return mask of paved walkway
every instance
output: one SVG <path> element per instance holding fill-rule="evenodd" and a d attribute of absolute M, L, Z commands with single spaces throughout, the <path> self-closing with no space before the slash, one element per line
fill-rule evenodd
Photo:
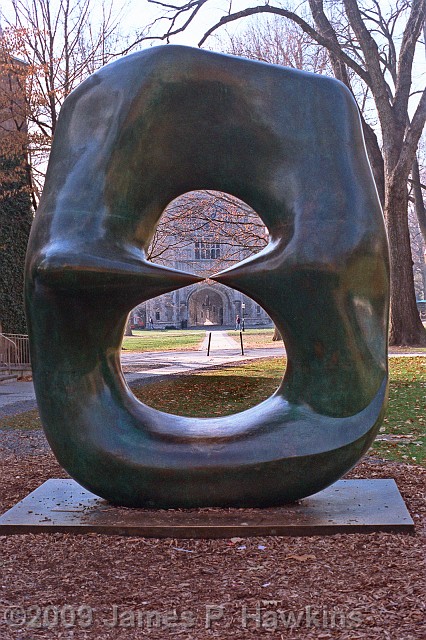
<path fill-rule="evenodd" d="M 127 381 L 132 382 L 146 375 L 152 376 L 188 373 L 198 370 L 220 365 L 266 357 L 283 356 L 285 352 L 283 345 L 275 347 L 244 349 L 244 356 L 241 352 L 238 332 L 238 341 L 223 331 L 214 331 L 211 335 L 210 353 L 207 357 L 208 334 L 198 350 L 194 351 L 149 352 L 137 353 L 123 353 L 121 359 L 124 371 L 131 367 L 132 371 L 125 374 Z"/>
<path fill-rule="evenodd" d="M 141 382 L 161 376 L 183 374 L 221 365 L 261 358 L 285 355 L 284 346 L 250 349 L 245 349 L 242 356 L 239 342 L 231 337 L 227 336 L 225 331 L 213 331 L 212 336 L 209 356 L 207 356 L 207 347 L 208 333 L 199 350 L 190 351 L 146 352 L 138 353 L 122 351 L 121 361 L 125 377 L 129 384 Z M 36 407 L 34 388 L 32 382 L 6 382 L 0 383 L 0 417 L 17 413 Z"/>
<path fill-rule="evenodd" d="M 228 331 L 212 331 L 211 334 L 211 349 L 216 350 L 223 350 L 240 349 L 239 332 L 235 331 L 235 338 L 228 334 Z M 206 336 L 199 348 L 200 351 L 207 351 L 210 332 L 206 331 Z"/>
<path fill-rule="evenodd" d="M 8 410 L 8 408 L 17 405 L 17 413 L 28 410 L 36 406 L 34 388 L 32 382 L 27 382 L 5 381 L 0 384 L 0 417 L 14 413 Z"/>
<path fill-rule="evenodd" d="M 242 356 L 239 340 L 239 333 L 235 331 L 235 339 L 231 330 L 228 336 L 226 331 L 213 331 L 211 340 L 210 355 L 207 356 L 208 334 L 198 350 L 188 351 L 148 352 L 138 353 L 122 351 L 121 360 L 126 379 L 129 384 L 141 383 L 160 376 L 185 374 L 212 367 L 261 358 L 285 355 L 285 351 L 282 343 L 275 347 L 245 349 Z M 0 417 L 17 413 L 36 407 L 33 382 L 11 382 L 0 383 Z M 388 357 L 406 357 L 426 356 L 426 353 L 395 353 Z"/>

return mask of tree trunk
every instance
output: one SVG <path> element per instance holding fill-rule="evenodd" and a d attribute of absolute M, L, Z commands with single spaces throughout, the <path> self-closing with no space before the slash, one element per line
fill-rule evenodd
<path fill-rule="evenodd" d="M 412 171 L 413 189 L 415 209 L 417 219 L 423 240 L 426 244 L 426 209 L 423 197 L 420 173 L 418 161 L 416 157 L 413 163 Z M 426 248 L 423 253 L 422 277 L 423 287 L 423 298 L 426 299 Z M 425 23 L 425 31 L 426 29 L 426 21 Z"/>
<path fill-rule="evenodd" d="M 422 266 L 422 274 L 423 292 L 423 299 L 426 299 L 426 249 L 424 252 L 424 263 Z"/>
<path fill-rule="evenodd" d="M 124 334 L 126 336 L 133 336 L 130 322 L 130 315 L 127 320 L 127 321 Z"/>
<path fill-rule="evenodd" d="M 272 341 L 278 341 L 282 340 L 282 337 L 279 331 L 275 325 L 274 328 L 274 333 L 272 339 Z"/>
<path fill-rule="evenodd" d="M 405 181 L 389 179 L 387 184 L 385 209 L 390 247 L 391 277 L 390 345 L 413 346 L 426 346 L 426 332 L 421 322 L 416 303 L 412 265 L 410 240 L 407 215 L 408 199 L 407 187 Z"/>
<path fill-rule="evenodd" d="M 368 156 L 382 208 L 384 208 L 385 196 L 385 186 L 384 163 L 382 153 L 377 141 L 377 137 L 373 129 L 365 121 L 362 117 L 362 124 L 365 142 Z"/>
<path fill-rule="evenodd" d="M 418 161 L 416 157 L 413 163 L 412 170 L 412 184 L 414 199 L 416 216 L 418 221 L 419 227 L 424 241 L 426 244 L 426 209 L 423 197 L 420 175 L 419 166 Z"/>

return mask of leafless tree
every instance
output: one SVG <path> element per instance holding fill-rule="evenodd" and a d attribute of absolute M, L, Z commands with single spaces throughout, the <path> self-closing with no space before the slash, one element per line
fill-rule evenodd
<path fill-rule="evenodd" d="M 404 345 L 426 345 L 426 334 L 417 311 L 414 289 L 408 221 L 408 179 L 415 159 L 417 146 L 426 120 L 426 90 L 417 92 L 413 88 L 413 67 L 416 48 L 422 33 L 426 12 L 426 0 L 395 0 L 383 7 L 378 0 L 338 0 L 325 5 L 323 0 L 305 0 L 293 10 L 270 4 L 268 0 L 264 4 L 233 13 L 231 4 L 227 14 L 207 30 L 200 42 L 200 47 L 218 29 L 237 21 L 261 14 L 275 15 L 294 23 L 315 42 L 327 50 L 334 75 L 343 82 L 359 97 L 359 92 L 354 90 L 355 83 L 364 87 L 363 101 L 373 100 L 380 130 L 380 138 L 373 126 L 361 115 L 367 148 L 378 190 L 384 209 L 390 244 L 392 277 L 391 290 L 391 324 L 390 343 Z M 160 6 L 163 13 L 162 20 L 168 23 L 161 34 L 147 37 L 168 42 L 176 34 L 185 30 L 203 8 L 210 4 L 210 0 L 190 0 L 173 4 L 156 0 L 148 0 Z M 303 10 L 309 10 L 308 18 L 304 18 Z"/>
<path fill-rule="evenodd" d="M 412 178 L 409 182 L 410 189 L 409 198 L 409 217 L 410 233 L 413 261 L 413 266 L 417 298 L 426 299 L 426 209 L 425 205 L 426 183 L 426 159 L 425 155 L 426 147 L 426 140 L 423 136 L 419 146 L 419 159 L 416 158 L 412 171 Z"/>
<path fill-rule="evenodd" d="M 258 16 L 249 22 L 248 26 L 241 32 L 236 33 L 228 32 L 224 38 L 219 36 L 217 40 L 220 49 L 231 54 L 265 62 L 309 71 L 320 74 L 331 71 L 328 54 L 326 50 L 318 45 L 294 23 L 282 20 L 277 16 Z"/>
<path fill-rule="evenodd" d="M 149 249 L 148 256 L 150 260 L 168 264 L 175 261 L 177 255 L 185 255 L 185 262 L 189 267 L 194 253 L 194 243 L 199 243 L 198 251 L 205 251 L 207 246 L 217 246 L 217 250 L 212 249 L 215 267 L 217 271 L 240 260 L 242 255 L 246 257 L 260 251 L 267 243 L 267 231 L 259 216 L 245 203 L 231 195 L 215 191 L 205 190 L 185 194 L 170 203 L 164 212 Z M 199 272 L 207 277 L 212 274 Z M 196 259 L 194 263 L 201 264 Z"/>
<path fill-rule="evenodd" d="M 415 215 L 414 199 L 412 195 L 410 195 L 409 212 L 408 216 L 412 253 L 413 267 L 416 295 L 416 299 L 425 299 L 426 295 L 426 246 L 421 232 L 419 226 L 416 214 Z"/>
<path fill-rule="evenodd" d="M 37 204 L 43 182 L 47 159 L 62 103 L 69 93 L 89 75 L 112 59 L 123 46 L 123 40 L 119 32 L 120 12 L 115 10 L 114 0 L 11 0 L 3 5 L 1 16 L 3 29 L 0 39 L 0 50 L 3 61 L 9 68 L 9 74 L 14 76 L 18 93 L 26 99 L 14 103 L 15 121 L 26 121 L 28 128 L 28 151 L 31 170 L 29 174 L 34 208 Z"/>

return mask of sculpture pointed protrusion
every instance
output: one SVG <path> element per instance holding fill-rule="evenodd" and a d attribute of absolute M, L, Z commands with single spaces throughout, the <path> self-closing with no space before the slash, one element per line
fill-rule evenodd
<path fill-rule="evenodd" d="M 268 245 L 263 251 L 250 257 L 239 263 L 210 276 L 212 280 L 245 293 L 253 298 L 260 298 L 265 291 L 265 277 L 276 265 L 271 263 L 275 258 L 272 256 L 273 246 Z"/>
<path fill-rule="evenodd" d="M 105 293 L 107 288 L 109 297 L 115 288 L 123 295 L 136 292 L 140 302 L 183 287 L 203 281 L 205 278 L 189 273 L 180 271 L 150 262 L 144 258 L 140 259 L 131 254 L 117 255 L 111 258 L 94 253 L 88 254 L 73 253 L 55 253 L 45 257 L 39 264 L 37 268 L 37 274 L 40 281 L 47 286 L 57 289 L 88 291 L 93 295 L 100 292 Z"/>

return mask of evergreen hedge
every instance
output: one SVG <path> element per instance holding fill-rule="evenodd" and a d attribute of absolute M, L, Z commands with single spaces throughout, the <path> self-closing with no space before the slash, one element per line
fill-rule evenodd
<path fill-rule="evenodd" d="M 27 333 L 23 299 L 24 273 L 24 267 L 26 250 L 32 219 L 31 200 L 26 188 L 25 173 L 21 170 L 22 160 L 0 158 L 0 174 L 2 178 L 0 182 L 0 321 L 3 333 Z"/>

